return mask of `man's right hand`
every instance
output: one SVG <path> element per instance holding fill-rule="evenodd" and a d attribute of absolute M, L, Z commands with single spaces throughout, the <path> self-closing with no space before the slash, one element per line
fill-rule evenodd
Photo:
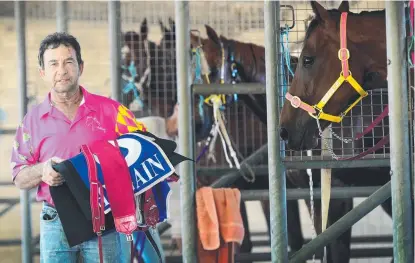
<path fill-rule="evenodd" d="M 57 186 L 61 185 L 64 181 L 64 180 L 63 176 L 55 171 L 52 167 L 53 164 L 59 163 L 63 161 L 63 160 L 57 157 L 53 157 L 47 161 L 44 164 L 43 162 L 42 181 L 44 182 L 50 186 Z"/>

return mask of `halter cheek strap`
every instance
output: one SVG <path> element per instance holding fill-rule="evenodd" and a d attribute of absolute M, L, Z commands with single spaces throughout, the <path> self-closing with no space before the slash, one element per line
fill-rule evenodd
<path fill-rule="evenodd" d="M 349 68 L 348 61 L 350 57 L 350 53 L 347 47 L 347 37 L 346 33 L 347 17 L 347 12 L 341 13 L 340 34 L 340 44 L 341 46 L 338 52 L 338 57 L 341 62 L 342 70 L 339 77 L 326 93 L 320 101 L 316 104 L 312 106 L 302 101 L 298 96 L 294 96 L 288 92 L 286 93 L 285 98 L 291 102 L 291 106 L 295 108 L 300 108 L 309 113 L 310 116 L 316 119 L 321 119 L 337 123 L 341 122 L 344 116 L 359 102 L 369 94 L 361 87 L 361 86 L 353 77 Z M 333 115 L 325 113 L 323 110 L 324 107 L 336 91 L 341 87 L 344 82 L 348 82 L 352 87 L 360 96 L 343 112 L 339 115 Z"/>

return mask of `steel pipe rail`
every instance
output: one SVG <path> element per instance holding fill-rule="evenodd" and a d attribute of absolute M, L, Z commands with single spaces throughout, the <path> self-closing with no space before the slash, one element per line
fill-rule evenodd
<path fill-rule="evenodd" d="M 13 135 L 17 132 L 16 131 L 15 129 L 1 129 L 0 127 L 0 135 Z"/>
<path fill-rule="evenodd" d="M 69 15 L 68 8 L 68 1 L 64 0 L 58 0 L 56 3 L 56 19 L 57 31 L 60 32 L 68 32 L 68 22 L 69 18 L 68 15 Z"/>
<path fill-rule="evenodd" d="M 237 168 L 221 167 L 216 167 L 218 168 L 212 167 L 200 167 L 196 169 L 197 174 L 200 175 L 209 176 L 220 177 L 225 176 L 222 174 L 238 172 L 239 171 Z M 260 166 L 255 166 L 250 168 L 250 172 L 251 170 L 255 175 L 256 176 L 268 176 L 269 171 L 268 169 L 268 165 L 258 165 Z"/>
<path fill-rule="evenodd" d="M 386 34 L 387 68 L 388 90 L 389 120 L 390 128 L 390 154 L 392 189 L 392 205 L 393 225 L 394 247 L 394 262 L 405 263 L 413 262 L 414 258 L 413 233 L 414 235 L 412 220 L 413 218 L 411 196 L 410 139 L 409 141 L 410 128 L 409 128 L 407 71 L 405 68 L 406 55 L 405 40 L 406 33 L 405 14 L 405 2 L 401 1 L 385 1 Z"/>
<path fill-rule="evenodd" d="M 18 77 L 19 101 L 19 121 L 22 122 L 27 112 L 27 89 L 26 85 L 27 81 L 26 56 L 26 31 L 25 8 L 25 2 L 21 1 L 15 1 L 15 24 L 17 40 L 17 67 Z M 30 263 L 33 261 L 32 252 L 32 245 L 31 247 L 32 239 L 31 216 L 30 204 L 29 200 L 30 198 L 28 190 L 20 190 L 21 210 L 21 229 L 22 245 L 21 254 L 23 263 Z"/>
<path fill-rule="evenodd" d="M 206 95 L 215 94 L 265 94 L 265 87 L 263 84 L 255 83 L 250 83 L 228 84 L 217 84 L 213 83 L 211 84 L 193 84 L 192 87 L 194 94 Z"/>
<path fill-rule="evenodd" d="M 177 81 L 179 109 L 179 119 L 181 120 L 179 124 L 179 142 L 178 147 L 181 154 L 194 160 L 194 147 L 195 143 L 194 130 L 192 99 L 192 91 L 190 87 L 191 81 L 191 68 L 190 53 L 187 51 L 190 50 L 189 19 L 189 1 L 175 1 L 175 12 L 176 30 L 175 34 L 178 48 L 176 49 Z M 196 215 L 195 204 L 195 194 L 196 190 L 195 173 L 195 163 L 187 161 L 179 164 L 181 180 L 180 187 L 181 205 L 182 253 L 184 263 L 197 263 Z"/>
<path fill-rule="evenodd" d="M 357 198 L 363 197 L 367 197 L 375 192 L 381 188 L 375 186 L 373 187 L 333 187 L 331 190 L 331 199 Z M 269 200 L 269 195 L 266 191 L 262 190 L 241 190 L 241 196 L 242 200 L 246 201 L 263 200 Z M 286 200 L 296 200 L 300 199 L 309 200 L 310 198 L 310 188 L 296 188 L 292 189 L 290 188 L 286 190 L 287 194 Z M 321 199 L 321 188 L 314 188 L 313 195 L 314 199 Z"/>
<path fill-rule="evenodd" d="M 361 219 L 381 204 L 391 197 L 391 183 L 390 181 L 378 190 L 349 212 L 329 227 L 323 232 L 310 242 L 306 244 L 290 258 L 290 263 L 304 262 L 306 260 L 316 252 L 320 250 L 325 246 L 331 243 L 331 241 L 337 238 Z"/>
<path fill-rule="evenodd" d="M 121 19 L 120 15 L 121 11 L 120 0 L 109 0 L 108 3 L 108 25 L 109 33 L 110 61 L 110 72 L 111 98 L 121 103 L 121 95 L 122 91 L 121 86 L 121 77 L 120 73 L 121 65 L 121 41 L 120 43 L 121 35 Z"/>
<path fill-rule="evenodd" d="M 267 151 L 268 147 L 266 143 L 251 155 L 243 160 L 240 164 L 240 170 L 235 170 L 235 171 L 228 174 L 224 175 L 213 183 L 210 187 L 216 188 L 227 187 L 234 183 L 237 179 L 245 173 L 247 173 L 252 172 L 251 167 L 263 162 L 267 157 Z"/>
<path fill-rule="evenodd" d="M 354 248 L 350 250 L 350 254 L 351 258 L 355 259 L 362 258 L 383 258 L 392 257 L 393 252 L 393 248 L 378 247 L 380 248 Z M 271 253 L 255 252 L 257 253 L 244 253 L 236 254 L 234 258 L 236 262 L 251 262 L 255 261 L 259 262 L 266 261 L 271 261 Z M 180 256 L 167 256 L 166 261 L 170 263 L 179 263 L 183 262 Z M 315 259 L 322 259 L 321 255 L 317 254 L 316 255 Z M 312 260 L 312 257 L 309 257 L 308 260 Z M 293 255 L 290 251 L 289 255 Z"/>
<path fill-rule="evenodd" d="M 287 262 L 288 258 L 288 253 L 287 249 L 288 245 L 287 215 L 286 194 L 286 183 L 285 170 L 282 164 L 280 146 L 280 137 L 277 131 L 279 131 L 279 114 L 277 109 L 279 108 L 280 73 L 280 69 L 278 61 L 278 51 L 277 46 L 280 47 L 280 34 L 276 34 L 280 27 L 280 1 L 264 0 L 264 20 L 265 42 L 265 58 L 266 80 L 267 138 L 268 136 L 268 155 L 269 177 L 270 226 L 271 240 L 271 254 L 272 262 Z"/>
<path fill-rule="evenodd" d="M 389 167 L 390 165 L 389 155 L 380 154 L 374 158 L 371 156 L 357 160 L 345 160 L 339 161 L 335 160 L 330 156 L 317 156 L 311 157 L 307 156 L 297 157 L 298 156 L 291 157 L 287 157 L 282 161 L 286 169 L 310 169 L 333 168 L 331 169 L 340 168 L 356 168 L 379 167 Z"/>
<path fill-rule="evenodd" d="M 389 158 L 374 158 L 349 161 L 343 161 L 329 160 L 328 158 L 321 160 L 312 159 L 311 157 L 307 157 L 297 158 L 288 157 L 282 161 L 285 168 L 288 169 L 312 169 L 331 168 L 335 169 L 352 168 L 382 167 L 390 167 Z M 246 170 L 242 170 L 241 172 L 236 168 L 222 167 L 200 167 L 196 169 L 198 174 L 200 173 L 204 175 L 211 176 L 227 176 L 231 173 L 246 173 Z M 257 176 L 261 176 L 268 175 L 268 165 L 257 165 L 249 168 L 252 172 Z"/>

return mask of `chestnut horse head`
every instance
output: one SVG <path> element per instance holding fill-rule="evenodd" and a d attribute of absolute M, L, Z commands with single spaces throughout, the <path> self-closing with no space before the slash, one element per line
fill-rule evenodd
<path fill-rule="evenodd" d="M 315 16 L 308 28 L 299 60 L 291 86 L 287 93 L 281 114 L 280 121 L 281 130 L 280 135 L 282 139 L 288 142 L 288 148 L 295 150 L 303 150 L 315 148 L 317 144 L 317 137 L 319 134 L 318 121 L 322 131 L 332 122 L 339 123 L 352 107 L 367 95 L 367 91 L 379 87 L 384 87 L 386 82 L 386 46 L 385 23 L 385 11 L 362 12 L 358 14 L 349 12 L 348 2 L 343 1 L 337 10 L 327 10 L 317 2 L 312 1 L 311 5 Z"/>

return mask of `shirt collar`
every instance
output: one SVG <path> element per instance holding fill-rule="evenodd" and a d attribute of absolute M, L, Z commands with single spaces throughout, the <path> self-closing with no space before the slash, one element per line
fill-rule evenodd
<path fill-rule="evenodd" d="M 91 93 L 88 92 L 84 87 L 80 86 L 79 86 L 82 92 L 83 97 L 80 106 L 84 105 L 84 106 L 93 111 L 97 111 L 96 107 L 97 103 L 94 103 L 94 98 Z M 39 112 L 40 113 L 39 117 L 42 118 L 45 114 L 50 114 L 53 106 L 52 105 L 51 98 L 50 100 L 51 93 L 49 92 L 44 100 L 40 105 Z"/>

